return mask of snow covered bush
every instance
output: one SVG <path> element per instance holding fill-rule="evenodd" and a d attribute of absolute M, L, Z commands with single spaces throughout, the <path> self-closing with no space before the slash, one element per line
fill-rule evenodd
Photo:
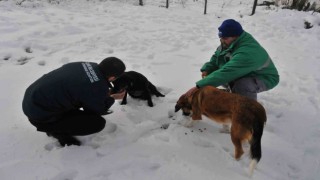
<path fill-rule="evenodd" d="M 318 0 L 275 0 L 275 4 L 278 6 L 282 6 L 287 9 L 295 9 L 299 11 L 309 11 L 320 12 L 320 1 Z"/>

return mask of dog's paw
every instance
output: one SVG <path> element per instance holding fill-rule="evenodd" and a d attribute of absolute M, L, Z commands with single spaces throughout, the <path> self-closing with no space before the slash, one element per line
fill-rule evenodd
<path fill-rule="evenodd" d="M 165 95 L 161 94 L 156 94 L 156 97 L 165 97 Z"/>
<path fill-rule="evenodd" d="M 126 105 L 128 103 L 126 102 L 121 102 L 121 105 Z"/>
<path fill-rule="evenodd" d="M 153 107 L 154 106 L 152 102 L 148 102 L 148 106 L 151 107 Z"/>

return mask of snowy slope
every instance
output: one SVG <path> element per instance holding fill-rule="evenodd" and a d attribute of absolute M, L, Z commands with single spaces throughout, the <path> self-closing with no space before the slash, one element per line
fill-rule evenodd
<path fill-rule="evenodd" d="M 247 146 L 244 155 L 238 162 L 233 157 L 233 145 L 228 134 L 219 133 L 220 126 L 206 118 L 192 128 L 187 128 L 181 125 L 185 120 L 179 112 L 172 118 L 168 118 L 179 96 L 193 86 L 200 77 L 200 67 L 211 57 L 219 43 L 217 28 L 225 18 L 234 18 L 266 48 L 278 68 L 281 78 L 280 83 L 275 89 L 259 94 L 259 100 L 267 110 L 268 119 L 262 140 L 262 158 L 252 178 L 262 180 L 315 180 L 320 178 L 320 122 L 319 118 L 320 100 L 320 29 L 318 25 L 308 30 L 303 28 L 304 20 L 312 18 L 316 21 L 320 19 L 320 14 L 284 10 L 274 7 L 258 7 L 255 16 L 248 16 L 251 12 L 252 1 L 215 0 L 209 3 L 207 15 L 203 15 L 203 1 L 174 1 L 168 9 L 162 7 L 166 1 L 147 1 L 144 7 L 137 6 L 134 1 L 77 1 L 67 0 L 62 3 L 54 5 L 38 1 L 17 6 L 11 1 L 0 1 L 0 122 L 0 180 L 20 179 L 31 180 L 39 179 L 60 180 L 64 179 L 85 180 L 186 180 L 199 179 L 210 180 L 249 179 L 247 172 L 250 159 Z M 37 131 L 28 121 L 22 112 L 21 103 L 25 89 L 40 76 L 68 62 L 81 61 L 99 62 L 107 56 L 116 56 L 125 62 L 128 70 L 133 70 L 143 73 L 165 94 L 165 98 L 153 98 L 155 106 L 151 108 L 147 106 L 146 102 L 128 98 L 128 105 L 122 106 L 117 102 L 112 106 L 113 114 L 105 116 L 107 123 L 106 127 L 102 132 L 88 136 L 78 137 L 85 145 L 60 148 L 55 140 Z M 167 129 L 161 128 L 163 124 L 170 124 Z"/>

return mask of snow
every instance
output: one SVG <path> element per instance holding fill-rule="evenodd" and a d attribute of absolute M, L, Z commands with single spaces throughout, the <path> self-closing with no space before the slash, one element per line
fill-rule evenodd
<path fill-rule="evenodd" d="M 260 93 L 258 99 L 266 109 L 268 118 L 262 140 L 262 158 L 251 179 L 268 180 L 315 180 L 320 178 L 320 75 L 320 26 L 316 23 L 312 29 L 304 29 L 304 21 L 309 19 L 313 22 L 320 22 L 320 15 L 316 13 L 287 10 L 275 7 L 257 7 L 255 16 L 250 16 L 253 0 L 234 1 L 230 0 L 216 0 L 208 4 L 208 14 L 203 16 L 203 1 L 172 1 L 168 10 L 160 6 L 166 5 L 164 0 L 145 1 L 145 7 L 137 6 L 138 2 L 130 0 L 108 1 L 65 0 L 58 4 L 49 4 L 44 1 L 23 2 L 21 6 L 17 6 L 14 1 L 0 1 L 0 84 L 1 88 L 0 101 L 0 145 L 0 180 L 22 179 L 29 180 L 60 180 L 64 179 L 75 180 L 189 180 L 198 179 L 211 180 L 248 179 L 248 168 L 250 161 L 247 146 L 242 158 L 237 162 L 233 156 L 234 148 L 229 134 L 219 132 L 220 126 L 212 121 L 205 119 L 191 128 L 186 128 L 182 124 L 186 119 L 179 113 L 174 113 L 173 108 L 179 96 L 193 86 L 200 77 L 200 67 L 211 57 L 219 43 L 217 28 L 224 19 L 234 18 L 266 48 L 279 70 L 281 81 L 277 87 L 267 92 Z M 140 101 L 128 97 L 128 105 L 122 106 L 118 100 L 111 109 L 115 112 L 104 117 L 107 122 L 105 129 L 99 133 L 88 136 L 78 137 L 84 145 L 80 147 L 76 146 L 60 147 L 56 140 L 36 131 L 22 112 L 21 104 L 25 89 L 40 76 L 68 62 L 83 61 L 99 62 L 108 56 L 116 56 L 125 62 L 128 70 L 134 70 L 143 74 L 165 94 L 164 98 L 153 97 L 154 107 L 148 107 L 146 101 Z"/>

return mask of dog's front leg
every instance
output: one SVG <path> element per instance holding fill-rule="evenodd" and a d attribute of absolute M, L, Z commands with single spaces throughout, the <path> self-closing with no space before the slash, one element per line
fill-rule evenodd
<path fill-rule="evenodd" d="M 153 104 L 151 96 L 152 94 L 152 90 L 151 92 L 149 85 L 150 87 L 150 83 L 148 81 L 145 85 L 145 88 L 144 95 L 148 103 L 148 104 L 149 107 L 153 107 Z"/>
<path fill-rule="evenodd" d="M 146 94 L 147 98 L 148 106 L 151 107 L 153 107 L 153 104 L 151 96 L 149 92 Z"/>
<path fill-rule="evenodd" d="M 148 99 L 148 106 L 153 107 L 153 103 L 151 99 L 152 98 Z"/>
<path fill-rule="evenodd" d="M 127 93 L 129 92 L 126 91 L 121 103 L 121 105 L 126 105 L 127 103 Z"/>

